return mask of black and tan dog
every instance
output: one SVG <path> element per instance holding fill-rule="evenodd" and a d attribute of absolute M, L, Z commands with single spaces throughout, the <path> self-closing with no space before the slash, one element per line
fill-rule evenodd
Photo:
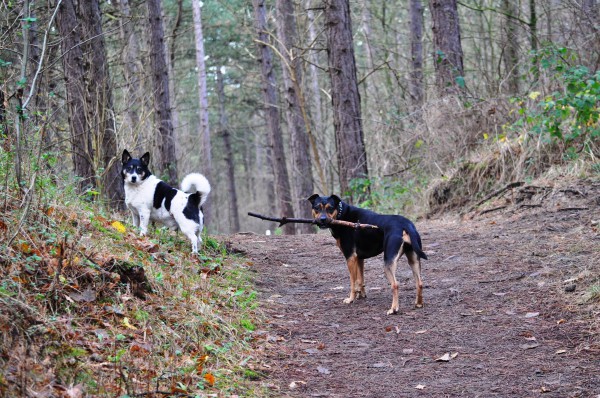
<path fill-rule="evenodd" d="M 396 277 L 397 263 L 402 254 L 406 255 L 414 277 L 417 291 L 415 307 L 423 307 L 422 290 L 421 267 L 420 258 L 427 259 L 426 255 L 421 248 L 421 239 L 413 223 L 405 217 L 397 215 L 383 215 L 347 204 L 335 195 L 326 197 L 315 194 L 308 198 L 312 205 L 313 216 L 320 228 L 329 228 L 339 247 L 346 259 L 350 277 L 350 296 L 343 301 L 351 304 L 356 298 L 366 298 L 364 278 L 364 260 L 384 252 L 384 271 L 392 289 L 392 304 L 388 314 L 395 314 L 399 311 L 398 284 Z M 332 225 L 328 222 L 335 219 L 352 222 L 376 225 L 379 229 L 353 229 L 348 227 Z"/>

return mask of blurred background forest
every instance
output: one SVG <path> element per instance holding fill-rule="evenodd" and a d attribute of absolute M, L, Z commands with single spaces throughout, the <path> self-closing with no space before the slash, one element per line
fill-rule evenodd
<path fill-rule="evenodd" d="M 435 212 L 485 195 L 512 182 L 551 174 L 580 177 L 599 173 L 600 19 L 597 0 L 433 0 L 429 1 L 241 0 L 88 0 L 17 0 L 0 2 L 0 191 L 3 208 L 40 208 L 58 197 L 65 202 L 72 193 L 117 209 L 123 205 L 119 155 L 126 148 L 136 157 L 150 151 L 153 173 L 175 185 L 190 171 L 206 174 L 213 188 L 206 211 L 208 233 L 230 233 L 242 230 L 265 231 L 266 223 L 246 217 L 247 210 L 278 216 L 307 217 L 310 206 L 304 201 L 311 193 L 337 194 L 353 202 L 382 212 L 418 215 Z"/>

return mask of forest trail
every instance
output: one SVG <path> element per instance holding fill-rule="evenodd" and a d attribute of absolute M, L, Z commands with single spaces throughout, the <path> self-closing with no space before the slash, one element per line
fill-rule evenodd
<path fill-rule="evenodd" d="M 293 397 L 600 397 L 600 347 L 597 295 L 595 303 L 588 300 L 590 280 L 597 285 L 600 260 L 600 236 L 597 221 L 600 217 L 600 183 L 526 196 L 526 200 L 510 204 L 498 211 L 473 213 L 461 217 L 417 221 L 428 259 L 423 261 L 424 309 L 414 309 L 415 287 L 409 267 L 403 258 L 397 274 L 400 285 L 400 313 L 394 316 L 385 315 L 391 301 L 391 291 L 384 276 L 381 256 L 366 261 L 365 272 L 367 298 L 348 305 L 341 302 L 348 294 L 349 277 L 344 260 L 328 230 L 315 235 L 287 236 L 263 236 L 252 234 L 238 234 L 228 238 L 228 248 L 243 253 L 253 261 L 261 299 L 268 321 L 268 329 L 256 333 L 264 342 L 265 355 L 264 368 L 274 396 Z"/>

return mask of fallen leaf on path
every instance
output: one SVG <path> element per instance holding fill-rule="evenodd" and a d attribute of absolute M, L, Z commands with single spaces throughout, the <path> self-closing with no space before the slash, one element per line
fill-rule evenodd
<path fill-rule="evenodd" d="M 318 366 L 317 368 L 318 372 L 322 374 L 326 374 L 326 375 L 331 373 L 329 369 L 321 366 Z"/>
<path fill-rule="evenodd" d="M 315 344 L 318 342 L 315 340 L 302 339 L 301 341 L 302 343 Z"/>
<path fill-rule="evenodd" d="M 402 352 L 404 355 L 408 355 L 413 353 L 415 351 L 412 349 L 403 349 Z"/>
<path fill-rule="evenodd" d="M 529 312 L 525 314 L 525 318 L 531 318 L 539 316 L 540 313 L 538 312 Z"/>
<path fill-rule="evenodd" d="M 565 319 L 561 319 L 557 321 L 557 325 L 559 325 L 566 322 L 566 321 Z"/>
<path fill-rule="evenodd" d="M 537 340 L 536 337 L 532 336 L 529 336 L 524 338 L 528 341 L 535 341 Z"/>
<path fill-rule="evenodd" d="M 450 361 L 451 357 L 450 358 L 450 353 L 445 353 L 444 355 L 436 359 L 436 361 L 442 362 L 446 362 Z"/>
<path fill-rule="evenodd" d="M 562 349 L 558 350 L 554 353 L 557 354 L 563 354 L 567 352 L 567 350 L 565 349 Z"/>
<path fill-rule="evenodd" d="M 291 389 L 294 389 L 298 387 L 298 384 L 306 385 L 307 383 L 303 381 L 292 381 L 289 385 L 290 390 Z"/>
<path fill-rule="evenodd" d="M 528 344 L 523 344 L 519 346 L 520 348 L 524 350 L 533 349 L 539 346 L 540 346 L 540 344 L 536 342 Z"/>
<path fill-rule="evenodd" d="M 458 352 L 454 352 L 456 353 L 451 354 L 451 359 L 453 359 L 457 357 L 458 356 Z"/>
<path fill-rule="evenodd" d="M 389 365 L 388 363 L 378 362 L 380 363 L 376 363 L 371 366 L 373 368 L 381 368 L 388 367 Z"/>
<path fill-rule="evenodd" d="M 124 317 L 122 322 L 124 326 L 128 328 L 133 330 L 137 330 L 137 328 L 135 326 L 131 325 L 128 318 L 126 317 Z"/>
<path fill-rule="evenodd" d="M 427 330 L 418 330 L 420 331 L 416 331 L 415 334 L 423 334 L 427 332 Z"/>
<path fill-rule="evenodd" d="M 204 376 L 205 381 L 211 386 L 213 386 L 216 380 L 216 377 L 211 373 L 206 373 Z"/>
<path fill-rule="evenodd" d="M 422 390 L 426 387 L 424 385 L 420 384 L 418 385 L 414 388 L 421 390 Z"/>

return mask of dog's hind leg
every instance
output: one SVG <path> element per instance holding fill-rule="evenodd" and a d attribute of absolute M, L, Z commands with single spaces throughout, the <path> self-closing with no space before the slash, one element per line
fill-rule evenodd
<path fill-rule="evenodd" d="M 385 244 L 384 261 L 384 271 L 392 290 L 392 302 L 391 307 L 387 312 L 388 315 L 395 314 L 399 311 L 399 285 L 396 278 L 397 264 L 399 259 L 404 252 L 404 245 L 401 237 L 390 237 Z"/>
<path fill-rule="evenodd" d="M 351 256 L 346 259 L 349 273 L 350 275 L 350 294 L 348 298 L 344 299 L 344 303 L 348 304 L 353 302 L 356 298 L 356 288 L 358 280 L 359 270 L 359 260 L 356 254 L 352 254 Z"/>
<path fill-rule="evenodd" d="M 415 307 L 419 308 L 423 307 L 423 302 L 422 293 L 423 285 L 421 277 L 421 266 L 420 259 L 418 255 L 415 251 L 411 250 L 405 254 L 407 255 L 408 262 L 412 270 L 413 276 L 415 281 L 416 289 L 416 294 Z"/>
<path fill-rule="evenodd" d="M 357 275 L 357 279 L 355 282 L 355 291 L 358 298 L 366 298 L 365 284 L 364 277 L 364 259 L 357 259 L 358 270 Z"/>

